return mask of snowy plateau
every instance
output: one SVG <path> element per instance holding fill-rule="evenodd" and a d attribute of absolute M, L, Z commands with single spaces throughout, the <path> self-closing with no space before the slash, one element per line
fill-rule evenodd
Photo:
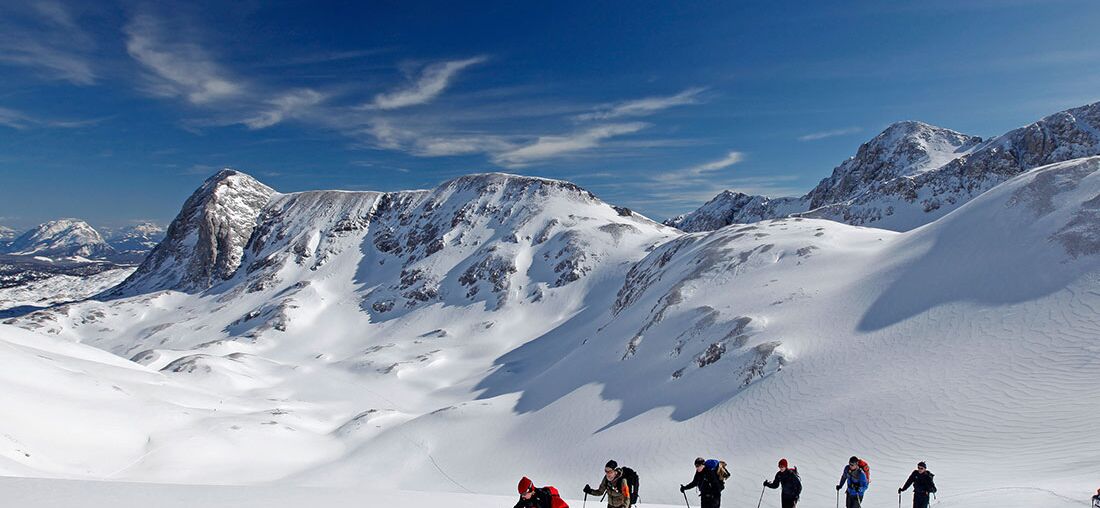
<path fill-rule="evenodd" d="M 1061 133 L 1038 157 L 1000 137 L 991 142 L 914 123 L 898 125 L 859 151 L 868 160 L 890 160 L 854 183 L 850 163 L 808 201 L 838 199 L 867 211 L 895 198 L 896 180 L 937 183 L 913 187 L 917 199 L 941 199 L 934 211 L 884 230 L 877 221 L 842 221 L 844 213 L 814 212 L 683 231 L 612 205 L 570 182 L 494 173 L 463 176 L 426 191 L 280 193 L 240 171 L 222 170 L 197 189 L 136 271 L 102 276 L 92 298 L 7 317 L 0 325 L 0 470 L 0 496 L 11 506 L 511 506 L 520 476 L 560 488 L 573 506 L 581 506 L 581 486 L 597 482 L 609 457 L 640 471 L 642 504 L 684 505 L 677 486 L 690 480 L 696 455 L 725 459 L 733 472 L 722 497 L 725 506 L 749 506 L 784 456 L 802 473 L 804 506 L 834 506 L 839 471 L 852 454 L 869 460 L 874 474 L 865 507 L 894 506 L 899 488 L 919 459 L 936 473 L 939 507 L 1064 507 L 1085 505 L 1100 477 L 1100 161 L 1093 105 L 1056 119 Z M 891 149 L 914 133 L 923 143 L 902 154 Z M 778 507 L 779 496 L 768 490 L 761 506 Z"/>

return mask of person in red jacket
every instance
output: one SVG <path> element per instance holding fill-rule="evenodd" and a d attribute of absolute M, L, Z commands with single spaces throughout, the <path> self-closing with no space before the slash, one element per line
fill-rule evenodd
<path fill-rule="evenodd" d="M 518 485 L 518 491 L 521 497 L 513 508 L 569 508 L 568 504 L 561 498 L 556 488 L 549 486 L 537 488 L 529 478 L 523 476 Z"/>

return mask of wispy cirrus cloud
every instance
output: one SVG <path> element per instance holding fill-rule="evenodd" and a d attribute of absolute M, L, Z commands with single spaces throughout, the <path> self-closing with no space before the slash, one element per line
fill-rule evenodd
<path fill-rule="evenodd" d="M 128 54 L 148 70 L 146 90 L 154 95 L 165 96 L 182 96 L 194 104 L 204 104 L 236 96 L 244 91 L 244 86 L 232 78 L 197 44 L 184 41 L 170 41 L 160 20 L 148 14 L 138 14 L 123 28 L 127 36 L 126 47 Z"/>
<path fill-rule="evenodd" d="M 269 109 L 263 110 L 254 116 L 244 119 L 241 123 L 252 129 L 261 129 L 275 125 L 287 119 L 297 118 L 311 110 L 326 99 L 325 95 L 311 89 L 302 89 L 288 92 L 268 101 Z"/>
<path fill-rule="evenodd" d="M 38 117 L 19 111 L 4 107 L 0 107 L 0 126 L 21 130 L 36 128 L 79 128 L 94 125 L 103 122 L 107 118 L 102 118 L 78 120 L 66 120 L 42 118 Z"/>
<path fill-rule="evenodd" d="M 417 128 L 399 127 L 387 118 L 375 118 L 368 121 L 368 126 L 359 131 L 373 139 L 369 146 L 373 148 L 402 151 L 418 157 L 436 157 L 485 153 L 498 153 L 514 149 L 518 140 L 518 136 L 508 136 L 489 133 L 445 132 L 422 131 Z"/>
<path fill-rule="evenodd" d="M 540 136 L 533 142 L 517 148 L 492 155 L 493 163 L 507 167 L 522 167 L 537 162 L 595 148 L 603 141 L 613 137 L 635 133 L 650 125 L 643 122 L 630 122 L 632 123 L 609 124 L 593 127 L 565 135 Z"/>
<path fill-rule="evenodd" d="M 667 182 L 672 181 L 682 181 L 702 177 L 714 172 L 727 168 L 744 160 L 744 153 L 737 151 L 730 151 L 725 157 L 712 161 L 693 166 L 659 174 L 655 177 L 659 180 Z"/>
<path fill-rule="evenodd" d="M 462 60 L 449 61 L 431 64 L 423 68 L 415 82 L 407 87 L 387 93 L 382 93 L 375 96 L 373 102 L 367 107 L 383 110 L 390 110 L 430 103 L 443 92 L 458 73 L 467 68 L 487 61 L 488 57 L 484 56 L 478 56 Z"/>
<path fill-rule="evenodd" d="M 91 63 L 91 52 L 96 46 L 94 39 L 76 23 L 76 19 L 63 4 L 49 0 L 6 6 L 0 14 L 0 62 L 34 69 L 41 75 L 49 79 L 59 79 L 78 85 L 90 85 L 95 83 L 98 77 Z"/>
<path fill-rule="evenodd" d="M 822 131 L 806 134 L 797 138 L 798 141 L 812 141 L 848 135 L 861 132 L 863 129 L 859 127 L 851 127 L 846 128 Z"/>
<path fill-rule="evenodd" d="M 580 115 L 576 118 L 583 121 L 603 120 L 626 117 L 648 116 L 673 107 L 685 105 L 697 104 L 701 102 L 700 95 L 707 89 L 703 88 L 690 88 L 674 95 L 661 97 L 651 97 L 623 102 L 616 104 L 603 106 L 599 110 Z"/>

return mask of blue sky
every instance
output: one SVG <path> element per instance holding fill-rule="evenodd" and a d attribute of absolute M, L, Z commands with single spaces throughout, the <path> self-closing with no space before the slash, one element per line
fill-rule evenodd
<path fill-rule="evenodd" d="M 80 217 L 100 226 L 116 227 L 139 219 L 167 223 L 198 184 L 222 166 L 245 170 L 280 191 L 316 189 L 392 190 L 431 187 L 449 178 L 473 172 L 500 171 L 573 180 L 608 201 L 660 218 L 691 210 L 723 189 L 777 195 L 802 194 L 891 121 L 916 119 L 976 135 L 992 136 L 1059 110 L 1100 100 L 1100 2 L 1089 0 L 962 0 L 807 2 L 588 2 L 195 2 L 187 6 L 171 4 L 0 0 L 0 224 L 21 229 L 54 217 Z"/>

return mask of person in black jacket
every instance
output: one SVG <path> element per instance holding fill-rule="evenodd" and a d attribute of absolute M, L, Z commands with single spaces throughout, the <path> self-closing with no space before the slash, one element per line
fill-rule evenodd
<path fill-rule="evenodd" d="M 763 485 L 768 488 L 775 489 L 782 486 L 781 497 L 781 502 L 782 508 L 795 508 L 802 489 L 802 485 L 796 468 L 789 468 L 787 459 L 783 458 L 778 463 L 778 470 L 772 482 L 765 480 Z"/>
<path fill-rule="evenodd" d="M 1097 490 L 1097 495 L 1093 496 L 1092 501 L 1092 508 L 1100 508 L 1100 489 Z"/>
<path fill-rule="evenodd" d="M 724 488 L 724 484 L 717 474 L 715 470 L 707 468 L 705 464 L 706 460 L 700 457 L 694 460 L 696 472 L 691 483 L 679 486 L 681 492 L 694 488 L 698 488 L 701 501 L 701 508 L 720 508 L 721 498 L 721 492 Z"/>
<path fill-rule="evenodd" d="M 930 500 L 930 494 L 938 492 L 933 480 L 934 474 L 927 470 L 926 463 L 922 461 L 917 464 L 917 469 L 913 471 L 904 485 L 898 490 L 899 494 L 908 489 L 911 485 L 914 487 L 913 508 L 928 508 Z"/>

